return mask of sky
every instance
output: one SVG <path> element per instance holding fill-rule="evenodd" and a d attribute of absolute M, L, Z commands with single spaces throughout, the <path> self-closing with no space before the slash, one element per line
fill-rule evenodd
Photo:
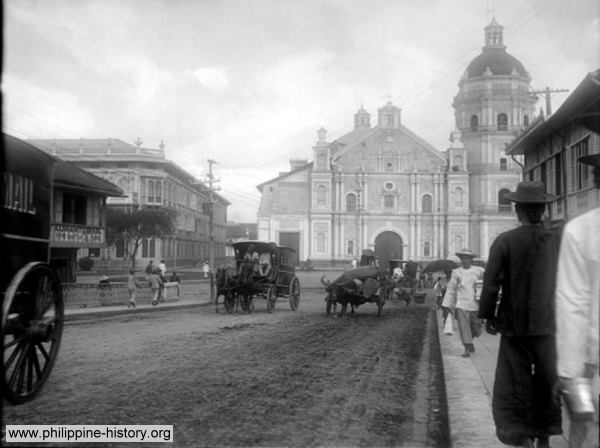
<path fill-rule="evenodd" d="M 353 115 L 363 104 L 375 120 L 378 108 L 390 101 L 402 108 L 402 123 L 441 151 L 447 149 L 454 122 L 452 103 L 462 73 L 484 44 L 484 28 L 494 16 L 503 27 L 506 50 L 522 62 L 532 78 L 532 89 L 557 88 L 573 90 L 587 73 L 600 68 L 600 16 L 598 0 L 194 0 L 5 0 L 2 81 L 3 131 L 22 138 L 117 138 L 132 144 L 139 136 L 147 148 L 157 148 L 163 140 L 167 157 L 203 181 L 208 177 L 208 159 L 215 160 L 214 174 L 219 180 L 220 194 L 231 202 L 227 219 L 236 222 L 255 222 L 260 196 L 256 186 L 290 169 L 289 158 L 311 159 L 317 128 L 326 127 L 328 142 L 353 130 Z M 551 98 L 554 111 L 569 95 L 558 92 Z"/>

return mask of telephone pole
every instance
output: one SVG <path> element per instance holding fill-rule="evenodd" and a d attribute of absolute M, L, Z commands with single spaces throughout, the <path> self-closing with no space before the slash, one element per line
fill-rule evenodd
<path fill-rule="evenodd" d="M 213 165 L 217 163 L 217 162 L 208 158 L 209 170 L 208 178 L 209 186 L 209 209 L 208 207 L 209 215 L 209 255 L 210 277 L 210 289 L 211 299 L 214 297 L 216 303 L 214 276 L 215 256 L 214 233 L 214 208 L 215 202 L 213 192 L 219 189 L 213 185 L 219 180 L 214 178 L 213 171 Z"/>
<path fill-rule="evenodd" d="M 556 93 L 567 92 L 570 90 L 566 89 L 550 89 L 549 87 L 545 87 L 547 88 L 543 90 L 536 90 L 531 92 L 531 93 L 536 94 L 544 94 L 546 103 L 546 116 L 547 116 L 551 115 L 552 111 L 551 104 L 551 93 Z"/>

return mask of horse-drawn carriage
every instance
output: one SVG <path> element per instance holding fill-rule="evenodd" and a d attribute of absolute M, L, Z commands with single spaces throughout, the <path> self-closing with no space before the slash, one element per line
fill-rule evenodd
<path fill-rule="evenodd" d="M 217 288 L 217 307 L 218 305 L 218 297 L 224 296 L 224 304 L 228 312 L 233 312 L 239 303 L 244 311 L 250 313 L 253 308 L 253 297 L 266 299 L 267 312 L 272 313 L 278 297 L 285 297 L 289 299 L 290 308 L 294 311 L 298 309 L 300 298 L 300 285 L 295 273 L 296 253 L 294 249 L 263 241 L 241 241 L 233 244 L 235 256 L 235 264 L 224 265 L 217 270 L 216 278 Z"/>
<path fill-rule="evenodd" d="M 342 275 L 332 282 L 330 281 L 325 281 L 325 276 L 321 276 L 321 282 L 325 287 L 327 293 L 325 297 L 327 315 L 336 309 L 338 303 L 341 304 L 341 315 L 345 314 L 347 306 L 349 303 L 354 313 L 354 308 L 368 302 L 377 304 L 378 312 L 378 316 L 380 316 L 384 305 L 391 293 L 391 280 L 388 272 L 372 265 L 367 265 L 345 271 Z"/>
<path fill-rule="evenodd" d="M 417 270 L 418 264 L 413 261 L 400 260 L 396 259 L 389 260 L 389 266 L 392 277 L 392 298 L 405 301 L 407 306 L 417 297 L 419 302 L 423 294 L 417 292 L 418 279 L 417 278 Z"/>
<path fill-rule="evenodd" d="M 60 282 L 55 272 L 49 265 L 51 208 L 53 189 L 53 167 L 55 159 L 27 143 L 4 134 L 4 157 L 0 157 L 3 181 L 0 187 L 2 202 L 0 210 L 0 242 L 1 246 L 0 269 L 0 294 L 2 298 L 2 316 L 0 326 L 0 333 L 2 337 L 2 362 L 1 383 L 3 396 L 13 403 L 23 403 L 35 397 L 39 392 L 52 371 L 59 350 L 64 320 L 64 304 Z"/>

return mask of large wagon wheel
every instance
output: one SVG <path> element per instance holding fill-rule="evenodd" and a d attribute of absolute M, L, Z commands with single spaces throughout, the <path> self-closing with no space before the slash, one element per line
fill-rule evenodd
<path fill-rule="evenodd" d="M 300 286 L 298 278 L 294 276 L 291 281 L 289 289 L 289 293 L 290 307 L 292 311 L 297 311 L 299 305 L 300 295 Z"/>
<path fill-rule="evenodd" d="M 1 325 L 3 370 L 1 379 L 3 394 L 11 403 L 22 403 L 32 399 L 38 394 L 51 372 L 58 354 L 64 322 L 64 304 L 60 284 L 54 271 L 46 264 L 38 262 L 32 262 L 21 268 L 13 278 L 4 296 Z"/>
<path fill-rule="evenodd" d="M 273 309 L 274 309 L 277 298 L 277 293 L 276 286 L 269 286 L 267 293 L 266 299 L 267 303 L 267 311 L 268 313 L 272 313 Z"/>

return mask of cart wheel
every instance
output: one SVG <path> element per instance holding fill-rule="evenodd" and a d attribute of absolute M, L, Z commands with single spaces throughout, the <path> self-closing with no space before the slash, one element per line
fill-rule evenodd
<path fill-rule="evenodd" d="M 270 286 L 267 291 L 267 295 L 266 299 L 267 303 L 267 311 L 268 313 L 272 313 L 273 309 L 274 309 L 277 298 L 277 294 L 276 287 L 274 286 Z"/>
<path fill-rule="evenodd" d="M 229 314 L 233 313 L 235 304 L 235 297 L 231 290 L 226 292 L 224 299 L 224 303 L 226 310 Z"/>
<path fill-rule="evenodd" d="M 2 375 L 2 390 L 5 397 L 11 402 L 17 404 L 29 401 L 37 395 L 52 371 L 59 349 L 64 321 L 64 304 L 59 280 L 53 270 L 46 263 L 32 262 L 21 268 L 13 278 L 4 296 L 1 325 L 3 370 Z"/>
<path fill-rule="evenodd" d="M 297 277 L 294 276 L 290 284 L 289 301 L 290 299 L 290 307 L 292 311 L 297 311 L 299 305 L 300 295 L 301 294 L 299 281 Z"/>

